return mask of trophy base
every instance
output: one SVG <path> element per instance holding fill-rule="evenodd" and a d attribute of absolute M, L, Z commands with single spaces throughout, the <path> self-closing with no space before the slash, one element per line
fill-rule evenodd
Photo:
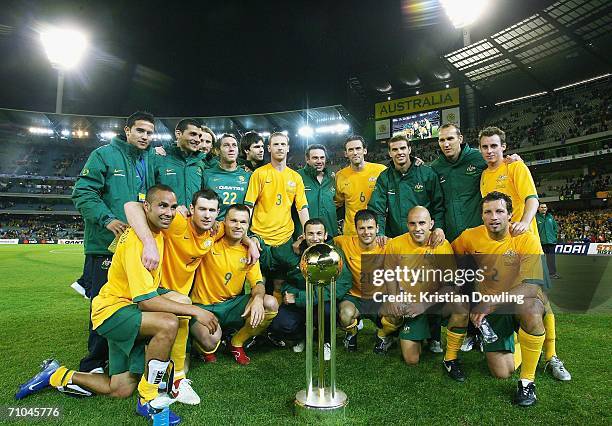
<path fill-rule="evenodd" d="M 298 392 L 294 401 L 296 417 L 313 420 L 331 418 L 344 418 L 346 405 L 348 404 L 348 399 L 346 394 L 340 390 L 336 390 L 333 398 L 330 388 L 319 389 L 315 388 L 308 399 L 307 395 L 307 391 L 303 390 Z"/>

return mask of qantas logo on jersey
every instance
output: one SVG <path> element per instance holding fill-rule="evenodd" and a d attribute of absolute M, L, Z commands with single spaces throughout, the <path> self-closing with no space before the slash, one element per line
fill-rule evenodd
<path fill-rule="evenodd" d="M 245 190 L 243 189 L 245 188 L 233 186 L 225 186 L 221 185 L 217 188 L 220 190 L 240 191 L 241 191 Z"/>

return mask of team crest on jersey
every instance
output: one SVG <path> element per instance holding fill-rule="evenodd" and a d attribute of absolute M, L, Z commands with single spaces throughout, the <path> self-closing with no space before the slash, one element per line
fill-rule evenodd
<path fill-rule="evenodd" d="M 505 266 L 511 266 L 517 264 L 519 261 L 519 257 L 517 253 L 513 250 L 509 248 L 502 256 L 503 258 L 503 262 Z"/>
<path fill-rule="evenodd" d="M 477 170 L 477 169 L 474 165 L 470 164 L 466 169 L 466 175 L 472 175 L 476 174 Z"/>
<path fill-rule="evenodd" d="M 246 257 L 242 257 L 241 259 L 240 257 L 240 263 L 245 264 L 247 264 L 248 260 Z"/>
<path fill-rule="evenodd" d="M 288 180 L 287 185 L 292 188 L 296 187 L 296 182 L 294 181 L 289 181 Z"/>
<path fill-rule="evenodd" d="M 212 239 L 207 239 L 204 244 L 204 247 L 207 248 L 211 246 L 212 244 Z"/>
<path fill-rule="evenodd" d="M 88 168 L 84 168 L 81 173 L 81 176 L 87 176 L 89 174 L 89 170 Z"/>
<path fill-rule="evenodd" d="M 424 188 L 424 187 L 420 182 L 418 183 L 414 186 L 414 191 L 417 192 L 422 192 Z"/>
<path fill-rule="evenodd" d="M 370 182 L 376 182 L 377 178 L 378 177 L 369 177 L 368 180 Z"/>
<path fill-rule="evenodd" d="M 239 181 L 243 182 L 245 181 L 245 177 L 241 175 L 239 176 L 238 177 Z"/>

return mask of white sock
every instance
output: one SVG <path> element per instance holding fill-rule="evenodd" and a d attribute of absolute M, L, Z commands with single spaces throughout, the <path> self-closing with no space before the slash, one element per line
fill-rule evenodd
<path fill-rule="evenodd" d="M 528 384 L 533 383 L 533 381 L 526 379 L 520 379 L 522 383 L 522 386 L 525 387 L 526 387 Z"/>

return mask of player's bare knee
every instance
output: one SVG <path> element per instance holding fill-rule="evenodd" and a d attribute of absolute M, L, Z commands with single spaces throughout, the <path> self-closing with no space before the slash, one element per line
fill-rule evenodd
<path fill-rule="evenodd" d="M 511 377 L 514 371 L 513 369 L 510 369 L 505 366 L 501 366 L 491 367 L 490 365 L 490 371 L 491 375 L 495 378 L 502 379 L 506 379 Z"/>
<path fill-rule="evenodd" d="M 121 385 L 111 389 L 109 396 L 120 399 L 124 399 L 129 398 L 133 395 L 134 392 L 136 387 L 131 385 L 123 384 Z"/>
<path fill-rule="evenodd" d="M 274 297 L 270 295 L 265 295 L 263 301 L 264 309 L 269 312 L 278 312 L 278 308 L 279 308 L 277 299 Z"/>
<path fill-rule="evenodd" d="M 410 365 L 417 365 L 419 362 L 420 358 L 420 354 L 417 352 L 405 352 L 402 354 L 405 364 Z"/>
<path fill-rule="evenodd" d="M 469 319 L 469 315 L 468 314 L 458 313 L 453 313 L 449 319 L 448 325 L 447 328 L 451 330 L 455 328 L 464 328 L 468 326 Z"/>
<path fill-rule="evenodd" d="M 179 322 L 177 316 L 173 314 L 167 313 L 161 313 L 156 320 L 158 329 L 158 333 L 164 334 L 173 339 L 176 335 L 178 330 Z"/>

